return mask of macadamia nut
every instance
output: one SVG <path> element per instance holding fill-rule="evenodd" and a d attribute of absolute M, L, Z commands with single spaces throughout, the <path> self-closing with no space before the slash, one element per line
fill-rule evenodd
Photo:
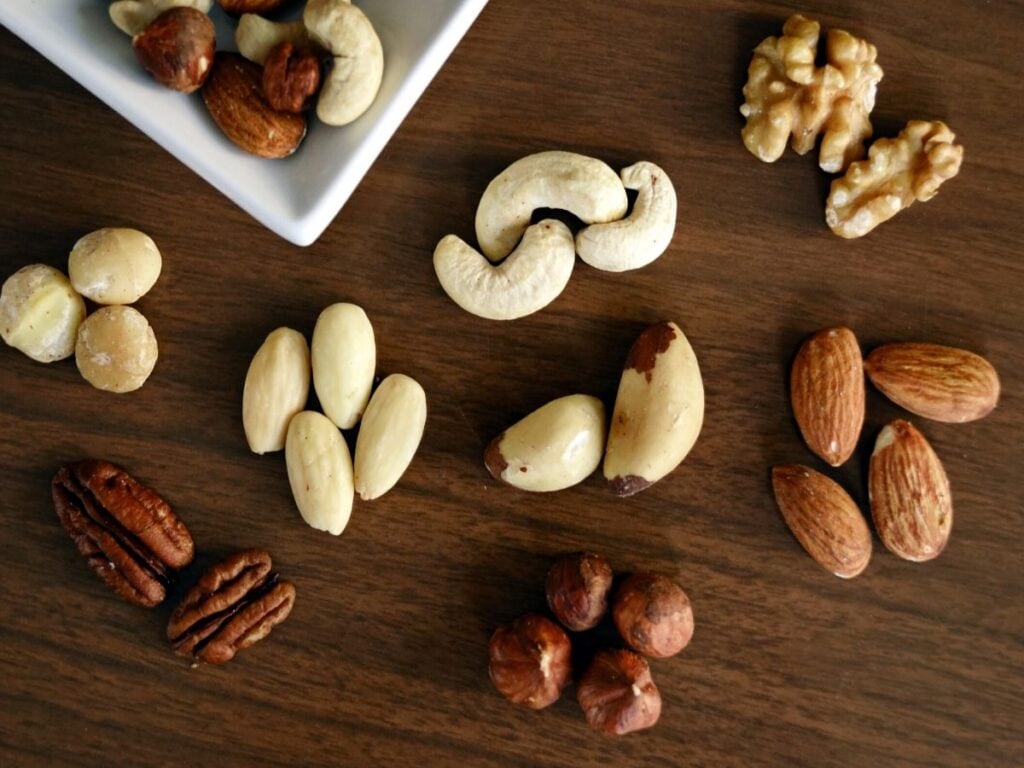
<path fill-rule="evenodd" d="M 63 273 L 47 265 L 36 264 L 22 268 L 5 281 L 0 292 L 0 335 L 7 344 L 19 350 L 34 360 L 46 363 L 67 358 L 74 352 L 77 333 L 86 313 L 85 303 Z"/>
<path fill-rule="evenodd" d="M 69 272 L 71 283 L 78 292 L 97 303 L 110 305 L 134 303 L 150 290 L 160 275 L 162 264 L 160 252 L 152 239 L 138 230 L 126 228 L 104 228 L 85 235 L 75 244 L 69 257 Z"/>
<path fill-rule="evenodd" d="M 134 391 L 143 385 L 153 370 L 158 356 L 157 342 L 153 331 L 145 317 L 132 307 L 122 306 L 102 307 L 88 317 L 80 326 L 75 350 L 76 362 L 82 376 L 98 389 L 120 393 Z"/>

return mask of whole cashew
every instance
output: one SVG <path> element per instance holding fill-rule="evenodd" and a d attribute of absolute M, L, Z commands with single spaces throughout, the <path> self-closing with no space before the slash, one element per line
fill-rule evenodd
<path fill-rule="evenodd" d="M 235 41 L 242 56 L 262 66 L 270 53 L 281 42 L 290 42 L 296 45 L 301 45 L 308 42 L 309 37 L 304 23 L 301 19 L 283 22 L 275 22 L 251 13 L 247 13 L 240 16 L 235 35 Z"/>
<path fill-rule="evenodd" d="M 515 251 L 499 266 L 493 266 L 478 252 L 455 235 L 448 235 L 439 242 L 434 252 L 434 268 L 444 290 L 453 301 L 465 310 L 480 317 L 496 320 L 511 320 L 536 312 L 558 297 L 569 280 L 575 263 L 575 253 L 572 234 L 566 225 L 556 220 L 548 219 L 529 227 Z"/>
<path fill-rule="evenodd" d="M 383 75 L 383 49 L 372 24 L 362 11 L 347 0 L 308 0 L 302 17 L 311 40 L 324 48 L 334 57 L 333 66 L 325 78 L 317 106 L 317 116 L 325 123 L 336 126 L 348 124 L 363 114 L 373 102 L 379 90 Z"/>
<path fill-rule="evenodd" d="M 600 160 L 574 153 L 561 151 L 548 151 L 527 156 L 511 164 L 489 184 L 480 201 L 476 215 L 476 234 L 483 253 L 493 262 L 499 261 L 511 252 L 529 225 L 533 212 L 540 208 L 568 210 L 587 224 L 612 221 L 623 217 L 627 209 L 627 197 L 623 185 L 613 170 Z"/>
<path fill-rule="evenodd" d="M 133 37 L 140 33 L 158 16 L 170 8 L 182 6 L 192 7 L 204 13 L 209 13 L 214 0 L 117 0 L 109 6 L 109 15 L 113 23 L 123 32 Z"/>
<path fill-rule="evenodd" d="M 653 163 L 642 161 L 622 170 L 621 177 L 624 187 L 639 191 L 633 211 L 626 219 L 586 227 L 576 235 L 576 249 L 582 260 L 595 268 L 615 272 L 637 269 L 654 261 L 665 251 L 672 239 L 676 227 L 677 199 L 673 185 L 663 170 Z"/>

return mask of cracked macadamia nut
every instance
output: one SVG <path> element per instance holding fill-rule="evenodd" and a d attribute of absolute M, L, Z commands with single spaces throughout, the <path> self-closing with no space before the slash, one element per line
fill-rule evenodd
<path fill-rule="evenodd" d="M 652 727 L 660 717 L 661 707 L 660 694 L 651 677 L 649 665 L 643 657 L 629 650 L 620 649 L 600 651 L 578 682 L 577 698 L 588 722 L 595 729 L 615 735 L 621 735 Z"/>
<path fill-rule="evenodd" d="M 489 670 L 490 677 L 496 688 L 510 701 L 535 709 L 542 709 L 557 701 L 563 688 L 568 684 L 571 674 L 571 644 L 564 630 L 549 619 L 537 614 L 528 614 L 498 628 L 491 638 Z"/>
<path fill-rule="evenodd" d="M 161 254 L 151 238 L 138 230 L 127 228 L 103 228 L 90 233 L 79 239 L 70 253 L 68 266 L 71 283 L 75 290 L 96 303 L 107 305 L 134 303 L 149 291 L 158 279 L 162 268 Z"/>
<path fill-rule="evenodd" d="M 0 335 L 7 344 L 19 350 L 35 361 L 46 363 L 67 358 L 74 352 L 78 328 L 87 314 L 84 302 L 63 273 L 47 265 L 36 264 L 23 267 L 5 281 L 0 292 Z"/>
<path fill-rule="evenodd" d="M 647 656 L 658 658 L 670 657 L 680 652 L 691 640 L 694 629 L 693 613 L 688 596 L 676 583 L 666 576 L 654 573 L 635 573 L 626 580 L 617 591 L 613 607 L 613 616 L 615 624 L 623 638 L 632 648 Z"/>
<path fill-rule="evenodd" d="M 151 374 L 158 357 L 157 342 L 153 331 L 145 317 L 132 307 L 122 306 L 101 307 L 80 325 L 75 352 L 77 365 L 82 376 L 96 388 L 117 393 L 129 392 L 140 388 Z"/>
<path fill-rule="evenodd" d="M 556 617 L 564 626 L 574 631 L 582 631 L 595 627 L 607 611 L 609 591 L 612 585 L 613 574 L 609 562 L 599 555 L 587 552 L 577 552 L 561 556 L 549 570 L 546 580 L 546 595 L 549 606 Z"/>

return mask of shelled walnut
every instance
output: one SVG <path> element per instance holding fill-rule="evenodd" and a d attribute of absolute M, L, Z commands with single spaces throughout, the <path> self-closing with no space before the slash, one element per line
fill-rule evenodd
<path fill-rule="evenodd" d="M 876 62 L 877 51 L 874 46 L 842 30 L 829 30 L 826 47 L 827 63 L 822 67 L 814 67 L 821 27 L 818 23 L 797 14 L 786 20 L 781 37 L 767 37 L 755 50 L 748 72 L 748 81 L 743 90 L 745 102 L 739 110 L 748 121 L 742 132 L 743 140 L 749 151 L 765 162 L 773 162 L 781 156 L 790 137 L 794 151 L 801 155 L 811 151 L 820 133 L 822 137 L 819 165 L 824 170 L 837 173 L 864 153 L 863 141 L 871 135 L 870 113 L 874 106 L 876 90 L 884 72 Z"/>
<path fill-rule="evenodd" d="M 895 139 L 879 139 L 871 147 L 867 159 L 852 164 L 844 176 L 833 181 L 826 205 L 826 221 L 834 233 L 845 238 L 861 237 L 916 201 L 926 201 L 934 197 L 943 182 L 957 175 L 963 158 L 963 146 L 955 143 L 955 135 L 943 122 L 911 121 Z"/>

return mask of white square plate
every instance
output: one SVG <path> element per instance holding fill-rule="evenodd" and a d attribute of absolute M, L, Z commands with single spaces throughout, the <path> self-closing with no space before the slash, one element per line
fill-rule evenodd
<path fill-rule="evenodd" d="M 273 232 L 298 245 L 310 245 L 326 229 L 485 5 L 488 0 L 362 0 L 357 3 L 372 21 L 384 47 L 385 69 L 381 89 L 372 107 L 354 123 L 340 128 L 326 126 L 311 117 L 309 133 L 294 156 L 281 160 L 262 159 L 244 153 L 223 136 L 209 117 L 198 93 L 187 96 L 159 87 L 136 62 L 129 39 L 109 21 L 107 1 L 93 0 L 0 0 L 0 22 L 97 96 Z M 235 49 L 233 37 L 235 22 L 216 7 L 212 15 L 218 30 L 218 49 Z"/>

